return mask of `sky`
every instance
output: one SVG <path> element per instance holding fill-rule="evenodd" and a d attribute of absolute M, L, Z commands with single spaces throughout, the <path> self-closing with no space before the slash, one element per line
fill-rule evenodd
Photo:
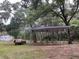
<path fill-rule="evenodd" d="M 20 2 L 22 0 L 7 0 L 10 1 L 12 3 Z M 5 0 L 0 0 L 0 4 L 1 3 Z"/>
<path fill-rule="evenodd" d="M 10 1 L 12 3 L 20 2 L 22 0 L 7 0 Z M 5 0 L 0 0 L 0 4 L 1 3 Z M 72 3 L 72 0 L 69 1 Z M 49 1 L 51 2 L 52 0 Z"/>

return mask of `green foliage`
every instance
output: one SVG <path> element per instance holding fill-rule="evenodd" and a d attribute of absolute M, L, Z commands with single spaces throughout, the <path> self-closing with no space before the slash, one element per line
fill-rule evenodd
<path fill-rule="evenodd" d="M 20 31 L 18 35 L 21 39 L 29 40 L 30 38 L 30 33 L 29 33 L 25 31 Z"/>
<path fill-rule="evenodd" d="M 49 35 L 48 35 L 42 38 L 44 39 L 41 40 L 46 41 L 66 41 L 68 37 L 67 38 L 67 33 L 66 32 L 62 32 L 58 33 L 54 32 L 53 34 Z"/>
<path fill-rule="evenodd" d="M 26 20 L 27 24 L 31 24 L 31 25 L 35 24 L 35 23 L 38 19 L 43 17 L 43 16 L 47 15 L 47 13 L 51 10 L 47 10 L 50 8 L 47 6 L 42 5 L 36 9 L 29 8 L 28 11 L 29 9 Z"/>
<path fill-rule="evenodd" d="M 40 18 L 40 15 L 43 15 L 45 13 L 45 14 L 48 14 L 49 12 L 51 12 L 53 16 L 53 15 L 57 17 L 60 17 L 62 19 L 65 25 L 69 26 L 69 24 L 72 19 L 74 17 L 74 15 L 76 15 L 79 9 L 79 3 L 78 3 L 78 0 L 74 0 L 73 3 L 69 3 L 69 1 L 66 0 L 52 0 L 52 2 L 51 3 L 49 3 L 49 0 L 45 0 L 45 2 L 43 2 L 42 0 L 34 0 L 32 1 L 32 0 L 28 0 L 29 2 L 27 2 L 27 0 L 23 0 L 24 2 L 27 2 L 26 4 L 28 4 L 28 3 L 31 2 L 31 5 L 30 6 L 34 7 L 32 9 L 35 9 L 37 11 L 39 7 L 41 11 L 41 8 L 40 7 L 43 5 L 44 7 L 48 7 L 48 8 L 45 8 L 43 10 L 45 10 L 45 12 L 42 12 L 43 13 L 39 12 L 40 13 L 35 16 L 36 19 Z M 47 12 L 48 11 L 48 12 Z M 40 14 L 41 13 L 41 14 Z M 46 16 L 46 15 L 45 15 Z M 38 17 L 39 16 L 39 17 Z M 37 17 L 37 18 L 36 17 Z"/>
<path fill-rule="evenodd" d="M 0 23 L 0 32 L 6 31 L 4 30 L 6 29 L 4 24 L 2 23 Z"/>
<path fill-rule="evenodd" d="M 19 32 L 19 30 L 15 29 L 7 32 L 9 33 L 7 34 L 14 36 L 15 40 L 18 36 Z"/>
<path fill-rule="evenodd" d="M 71 26 L 79 26 L 79 20 L 74 20 L 76 19 L 73 20 L 70 22 Z"/>
<path fill-rule="evenodd" d="M 75 41 L 79 41 L 79 26 L 72 26 L 71 29 L 71 34 L 70 34 L 72 39 Z"/>
<path fill-rule="evenodd" d="M 15 23 L 13 19 L 12 21 L 14 22 L 11 22 L 11 24 L 7 26 L 6 25 L 6 30 L 10 36 L 11 35 L 14 36 L 16 39 L 17 37 L 19 32 L 18 27 L 19 29 L 19 25 L 15 20 Z"/>
<path fill-rule="evenodd" d="M 19 19 L 18 18 L 16 19 L 16 18 L 13 18 L 10 25 L 10 24 L 6 26 L 6 30 L 8 34 L 14 36 L 16 39 L 20 31 L 20 28 L 22 26 L 25 24 L 23 23 L 24 22 L 23 19 Z M 23 22 L 22 21 L 23 21 Z"/>

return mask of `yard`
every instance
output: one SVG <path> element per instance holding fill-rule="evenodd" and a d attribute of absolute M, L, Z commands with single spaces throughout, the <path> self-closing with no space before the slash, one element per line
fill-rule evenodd
<path fill-rule="evenodd" d="M 16 46 L 12 44 L 0 42 L 0 59 L 79 59 L 79 44 L 75 44 L 69 45 L 65 44 L 67 45 L 52 45 L 48 46 L 50 45 L 43 46 L 29 45 L 18 45 L 20 46 L 16 45 Z"/>
<path fill-rule="evenodd" d="M 42 59 L 44 57 L 43 54 L 42 50 L 33 46 L 24 45 L 18 46 L 16 46 L 12 44 L 11 45 L 7 43 L 3 42 L 0 42 L 0 59 Z"/>

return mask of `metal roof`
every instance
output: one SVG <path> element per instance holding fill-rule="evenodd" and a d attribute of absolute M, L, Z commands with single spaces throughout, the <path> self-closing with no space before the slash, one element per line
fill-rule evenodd
<path fill-rule="evenodd" d="M 60 30 L 69 29 L 71 27 L 69 26 L 45 26 L 47 27 L 43 26 L 45 27 L 35 27 L 31 28 L 31 30 L 36 31 L 48 31 L 52 30 L 50 31 L 54 30 L 57 31 L 55 30 Z"/>

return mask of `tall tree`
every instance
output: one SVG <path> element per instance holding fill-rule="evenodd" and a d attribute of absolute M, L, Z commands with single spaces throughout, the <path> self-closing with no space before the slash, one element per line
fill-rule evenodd
<path fill-rule="evenodd" d="M 23 9 L 21 8 L 19 3 L 16 3 L 12 5 L 15 12 L 14 13 L 14 17 L 12 17 L 11 22 L 10 24 L 6 26 L 6 29 L 8 33 L 9 34 L 15 37 L 16 39 L 17 37 L 18 36 L 20 31 L 21 31 L 20 27 L 24 27 L 25 23 L 26 25 L 25 18 L 27 17 L 25 13 L 26 13 L 26 9 Z M 17 7 L 18 7 L 18 8 L 17 9 Z M 20 8 L 19 9 L 19 7 L 20 7 Z"/>
<path fill-rule="evenodd" d="M 0 19 L 1 23 L 0 25 L 1 25 L 0 29 L 1 27 L 1 30 L 6 30 L 8 34 L 9 34 L 15 37 L 16 39 L 17 37 L 17 36 L 20 30 L 19 28 L 25 24 L 25 15 L 26 17 L 25 12 L 26 12 L 25 9 L 21 8 L 21 4 L 19 2 L 12 4 L 7 0 L 4 0 L 3 3 L 0 4 L 0 17 L 1 21 Z M 2 28 L 2 26 L 3 26 L 3 27 Z"/>
<path fill-rule="evenodd" d="M 0 11 L 3 11 L 1 12 L 0 13 L 0 17 L 1 15 L 0 19 L 5 19 L 5 23 L 7 21 L 10 16 L 10 14 L 12 10 L 11 11 L 12 6 L 11 8 L 11 4 L 8 0 L 4 0 L 3 3 L 0 3 Z"/>
<path fill-rule="evenodd" d="M 33 7 L 33 9 L 37 10 L 40 6 L 41 5 L 45 5 L 49 7 L 46 8 L 46 10 L 50 10 L 49 13 L 51 11 L 52 14 L 56 14 L 54 15 L 57 16 L 61 18 L 67 27 L 68 26 L 70 25 L 70 22 L 74 16 L 74 14 L 75 16 L 79 9 L 79 0 L 72 0 L 72 2 L 69 0 L 21 0 L 25 2 L 24 6 L 28 6 L 28 4 Z M 71 38 L 68 43 L 71 44 L 72 42 Z M 45 13 L 47 12 L 42 12 L 40 15 L 44 13 Z M 70 35 L 69 31 L 68 29 L 68 32 Z M 39 15 L 38 19 L 40 17 Z M 51 2 L 50 3 L 50 1 L 51 1 Z M 43 4 L 43 3 L 44 3 L 45 4 Z M 37 16 L 36 15 L 36 17 L 37 17 Z"/>
<path fill-rule="evenodd" d="M 42 6 L 43 2 L 45 6 L 46 4 L 48 6 L 47 10 L 49 10 L 49 8 L 52 12 L 53 13 L 57 16 L 59 17 L 64 21 L 65 25 L 67 25 L 68 26 L 70 21 L 78 11 L 79 9 L 79 0 L 72 0 L 72 3 L 70 0 L 44 0 L 46 1 L 40 0 L 24 0 L 22 1 L 27 2 L 26 5 L 27 6 L 29 4 L 33 6 L 33 8 L 37 9 L 38 8 L 40 7 L 41 4 Z M 51 1 L 51 3 L 49 2 Z"/>

